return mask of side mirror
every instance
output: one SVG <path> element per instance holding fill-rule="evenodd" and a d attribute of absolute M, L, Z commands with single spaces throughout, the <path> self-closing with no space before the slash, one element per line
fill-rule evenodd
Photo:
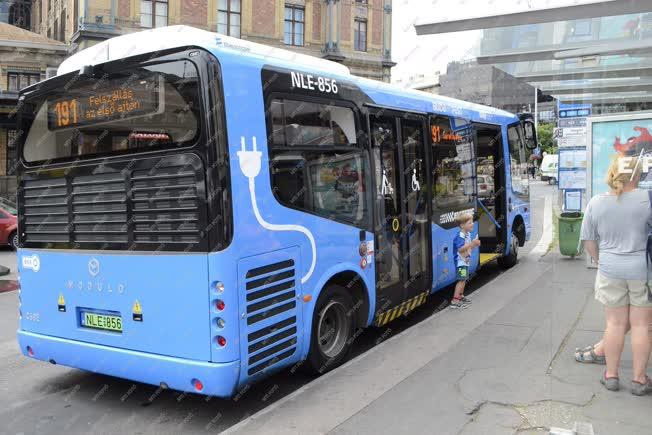
<path fill-rule="evenodd" d="M 525 120 L 523 125 L 524 129 L 525 137 L 525 145 L 527 149 L 532 150 L 536 149 L 538 143 L 537 141 L 535 123 L 531 120 Z"/>

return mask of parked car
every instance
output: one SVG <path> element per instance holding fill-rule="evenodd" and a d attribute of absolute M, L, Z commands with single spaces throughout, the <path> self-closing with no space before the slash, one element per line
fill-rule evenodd
<path fill-rule="evenodd" d="M 18 246 L 17 221 L 17 212 L 16 205 L 12 202 L 3 198 L 0 198 L 0 244 L 6 244 L 10 246 L 15 250 Z"/>
<path fill-rule="evenodd" d="M 540 167 L 541 175 L 541 181 L 548 181 L 549 184 L 557 184 L 558 162 L 558 154 L 548 154 L 544 156 Z"/>
<path fill-rule="evenodd" d="M 494 189 L 494 182 L 493 178 L 489 175 L 478 175 L 477 177 L 478 193 L 478 197 L 482 198 L 485 197 L 491 197 L 493 193 Z"/>

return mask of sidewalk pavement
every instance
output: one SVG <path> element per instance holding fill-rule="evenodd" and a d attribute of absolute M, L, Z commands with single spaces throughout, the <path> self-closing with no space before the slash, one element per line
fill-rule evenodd
<path fill-rule="evenodd" d="M 473 304 L 465 310 L 444 310 L 376 347 L 231 428 L 228 432 L 248 434 L 292 433 L 305 434 L 327 433 L 348 434 L 406 433 L 417 434 L 481 434 L 548 433 L 551 427 L 571 429 L 576 422 L 589 422 L 596 434 L 652 434 L 652 396 L 636 397 L 629 392 L 631 377 L 631 353 L 628 339 L 622 364 L 620 392 L 608 392 L 598 382 L 605 366 L 578 364 L 573 357 L 574 349 L 600 340 L 604 325 L 602 308 L 593 298 L 594 269 L 587 269 L 583 259 L 568 259 L 552 252 L 540 259 L 532 255 L 521 259 L 519 264 L 472 294 Z"/>

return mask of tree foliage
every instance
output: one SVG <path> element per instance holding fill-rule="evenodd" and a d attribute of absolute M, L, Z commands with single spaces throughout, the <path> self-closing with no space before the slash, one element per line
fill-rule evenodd
<path fill-rule="evenodd" d="M 537 131 L 537 138 L 541 148 L 542 152 L 546 152 L 550 154 L 554 154 L 557 152 L 557 148 L 555 145 L 553 137 L 553 131 L 555 127 L 553 123 L 539 123 Z"/>

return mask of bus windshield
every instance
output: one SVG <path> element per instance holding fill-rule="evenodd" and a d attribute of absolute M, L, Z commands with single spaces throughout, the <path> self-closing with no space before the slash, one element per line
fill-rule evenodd
<path fill-rule="evenodd" d="M 26 162 L 30 163 L 123 153 L 141 149 L 176 147 L 193 143 L 200 130 L 199 78 L 195 65 L 187 59 L 139 66 L 117 73 L 90 78 L 74 75 L 66 85 L 54 91 L 27 101 L 35 109 L 26 116 L 33 119 L 31 129 L 25 141 L 23 155 Z"/>

